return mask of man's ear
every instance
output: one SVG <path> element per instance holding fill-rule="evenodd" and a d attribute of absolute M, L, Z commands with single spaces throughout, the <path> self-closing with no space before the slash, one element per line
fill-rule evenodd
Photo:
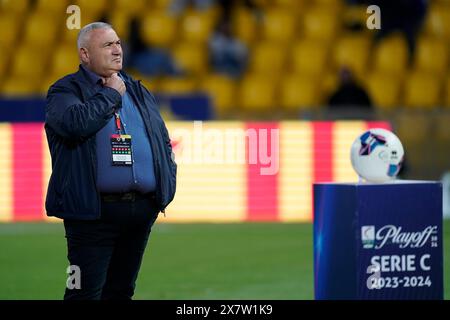
<path fill-rule="evenodd" d="M 79 55 L 81 60 L 84 64 L 88 64 L 89 62 L 89 56 L 88 52 L 86 48 L 80 48 L 79 51 Z"/>

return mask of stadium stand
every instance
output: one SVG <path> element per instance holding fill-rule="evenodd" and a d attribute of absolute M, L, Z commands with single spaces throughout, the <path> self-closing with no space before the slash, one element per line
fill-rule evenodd
<path fill-rule="evenodd" d="M 350 68 L 369 93 L 379 114 L 399 120 L 398 127 L 408 146 L 417 141 L 417 132 L 408 132 L 407 126 L 423 125 L 424 120 L 417 120 L 416 112 L 424 112 L 439 141 L 445 141 L 447 132 L 443 121 L 448 117 L 431 116 L 450 109 L 450 2 L 445 0 L 430 0 L 425 20 L 418 36 L 413 60 L 409 62 L 407 42 L 401 33 L 394 33 L 375 41 L 376 30 L 368 30 L 365 26 L 367 15 L 365 6 L 341 0 L 258 0 L 254 2 L 258 8 L 257 12 L 237 1 L 231 15 L 232 31 L 249 49 L 248 67 L 240 78 L 232 78 L 214 73 L 209 64 L 208 41 L 221 17 L 221 10 L 218 4 L 206 10 L 186 9 L 176 15 L 170 11 L 171 0 L 95 0 L 60 1 L 46 0 L 2 0 L 0 4 L 0 74 L 0 97 L 45 96 L 48 86 L 63 75 L 76 70 L 78 61 L 75 45 L 78 30 L 66 29 L 67 6 L 73 3 L 81 8 L 81 26 L 102 18 L 112 24 L 126 45 L 131 19 L 140 19 L 142 39 L 148 46 L 167 49 L 186 73 L 183 77 L 150 78 L 142 76 L 138 70 L 128 70 L 157 94 L 187 94 L 201 91 L 210 96 L 217 119 L 238 119 L 242 111 L 257 119 L 270 119 L 275 112 L 282 112 L 287 119 L 299 116 L 303 110 L 324 110 L 327 97 L 337 87 L 337 72 L 343 66 Z"/>

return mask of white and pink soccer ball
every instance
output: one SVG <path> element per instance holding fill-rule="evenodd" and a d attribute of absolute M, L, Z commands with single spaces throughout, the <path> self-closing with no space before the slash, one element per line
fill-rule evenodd
<path fill-rule="evenodd" d="M 355 139 L 351 148 L 351 162 L 354 169 L 359 176 L 368 182 L 373 182 L 378 183 L 387 182 L 395 180 L 402 166 L 404 155 L 404 150 L 401 142 L 395 134 L 385 129 L 375 128 L 365 132 Z"/>

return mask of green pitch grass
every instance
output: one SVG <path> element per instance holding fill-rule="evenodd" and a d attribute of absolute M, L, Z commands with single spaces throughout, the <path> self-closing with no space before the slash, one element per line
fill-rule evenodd
<path fill-rule="evenodd" d="M 135 299 L 313 299 L 313 269 L 312 224 L 241 223 L 243 224 L 155 224 L 153 232 L 144 259 L 137 285 Z M 0 224 L 0 299 L 61 299 L 66 281 L 66 246 L 62 224 L 36 223 L 19 223 L 15 224 Z M 450 300 L 450 227 L 450 220 L 444 223 L 444 234 L 445 298 Z"/>

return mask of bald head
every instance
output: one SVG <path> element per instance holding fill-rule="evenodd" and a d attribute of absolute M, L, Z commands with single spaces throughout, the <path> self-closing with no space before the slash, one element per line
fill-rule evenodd
<path fill-rule="evenodd" d="M 120 40 L 110 24 L 99 22 L 95 22 L 85 26 L 80 30 L 77 41 L 78 50 L 81 63 L 87 68 L 102 77 L 109 78 L 114 73 L 119 72 L 122 68 L 122 50 Z"/>

